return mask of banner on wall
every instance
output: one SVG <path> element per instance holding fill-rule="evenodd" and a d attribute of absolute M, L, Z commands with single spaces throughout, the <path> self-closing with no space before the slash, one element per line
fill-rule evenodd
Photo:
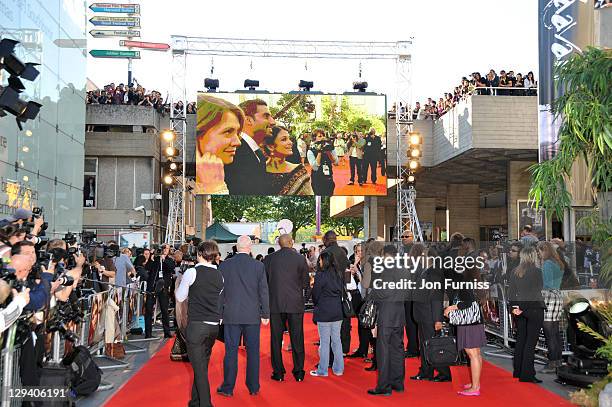
<path fill-rule="evenodd" d="M 593 0 L 539 0 L 538 14 L 539 64 L 539 87 L 538 91 L 539 105 L 539 162 L 553 158 L 558 150 L 557 140 L 560 123 L 554 119 L 551 109 L 553 102 L 560 94 L 561 90 L 557 88 L 554 78 L 554 65 L 565 62 L 573 53 L 582 51 L 585 47 L 593 44 L 594 10 Z"/>

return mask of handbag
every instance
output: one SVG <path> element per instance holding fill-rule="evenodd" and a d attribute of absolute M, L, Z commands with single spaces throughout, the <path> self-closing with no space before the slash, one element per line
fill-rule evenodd
<path fill-rule="evenodd" d="M 358 319 L 360 325 L 364 328 L 368 329 L 372 329 L 376 326 L 377 318 L 377 307 L 373 299 L 369 295 L 364 302 L 359 313 Z"/>
<path fill-rule="evenodd" d="M 170 357 L 171 361 L 189 361 L 187 353 L 187 348 L 185 340 L 181 331 L 177 329 L 174 343 L 171 350 Z"/>
<path fill-rule="evenodd" d="M 477 301 L 473 301 L 469 307 L 465 309 L 459 309 L 452 311 L 448 314 L 449 322 L 453 325 L 459 326 L 462 325 L 474 325 L 483 323 L 483 312 L 480 305 Z"/>
<path fill-rule="evenodd" d="M 348 295 L 346 291 L 346 286 L 342 281 L 342 293 L 341 297 L 342 301 L 342 308 L 343 314 L 345 318 L 351 318 L 354 314 L 351 300 Z"/>
<path fill-rule="evenodd" d="M 457 364 L 458 356 L 458 352 L 456 338 L 448 335 L 443 332 L 442 331 L 440 336 L 435 336 L 425 341 L 424 347 L 425 357 L 428 363 L 429 364 L 434 367 L 443 367 Z"/>

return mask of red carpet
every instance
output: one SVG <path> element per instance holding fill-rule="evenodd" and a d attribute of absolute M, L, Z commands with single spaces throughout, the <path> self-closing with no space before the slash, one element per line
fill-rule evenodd
<path fill-rule="evenodd" d="M 387 196 L 387 177 L 382 175 L 380 165 L 377 165 L 377 184 L 371 184 L 371 172 L 368 171 L 368 182 L 361 187 L 357 182 L 357 175 L 355 175 L 355 185 L 348 185 L 350 178 L 350 173 L 349 160 L 346 159 L 337 166 L 333 166 L 333 177 L 335 184 L 334 195 L 341 196 L 371 196 Z M 308 165 L 306 165 L 306 169 L 310 172 L 312 168 Z"/>
<path fill-rule="evenodd" d="M 344 376 L 340 377 L 333 376 L 330 369 L 330 376 L 326 378 L 311 377 L 307 374 L 305 381 L 300 383 L 295 382 L 291 374 L 292 365 L 290 352 L 283 351 L 287 373 L 285 382 L 278 383 L 270 380 L 271 370 L 269 351 L 269 327 L 262 327 L 261 356 L 261 392 L 257 397 L 250 396 L 244 384 L 244 374 L 246 355 L 244 350 L 239 350 L 239 373 L 233 398 L 227 398 L 217 395 L 215 391 L 222 381 L 224 345 L 218 341 L 215 345 L 209 369 L 213 405 L 218 406 L 378 406 L 406 405 L 411 406 L 539 406 L 572 406 L 568 401 L 534 384 L 521 383 L 511 378 L 511 374 L 486 362 L 483 371 L 481 397 L 463 397 L 456 394 L 464 383 L 468 382 L 468 369 L 464 367 L 452 367 L 453 383 L 416 382 L 407 377 L 416 374 L 418 367 L 418 359 L 406 359 L 406 392 L 395 393 L 390 397 L 376 397 L 367 395 L 366 390 L 375 386 L 376 373 L 363 371 L 365 365 L 362 360 L 346 359 Z M 109 407 L 166 406 L 187 406 L 190 397 L 192 372 L 190 363 L 171 362 L 169 358 L 171 340 L 104 405 Z M 317 348 L 313 343 L 318 339 L 316 328 L 311 322 L 311 314 L 305 316 L 306 371 L 310 370 L 318 361 Z M 353 337 L 353 344 L 357 340 L 356 330 Z"/>

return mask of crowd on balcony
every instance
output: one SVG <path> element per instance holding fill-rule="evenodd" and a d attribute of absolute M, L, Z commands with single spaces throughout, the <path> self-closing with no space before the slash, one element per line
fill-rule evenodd
<path fill-rule="evenodd" d="M 434 98 L 428 98 L 424 105 L 417 101 L 414 107 L 399 106 L 399 113 L 405 113 L 407 108 L 411 113 L 412 119 L 437 119 L 453 108 L 458 103 L 473 94 L 484 95 L 511 96 L 533 96 L 537 94 L 537 82 L 532 71 L 528 72 L 524 77 L 521 73 L 515 73 L 511 70 L 507 72 L 502 69 L 498 75 L 495 70 L 491 69 L 484 77 L 478 72 L 474 72 L 467 77 L 463 77 L 460 84 L 455 87 L 453 91 L 446 93 L 436 101 Z M 397 109 L 394 105 L 391 113 L 396 113 Z"/>
<path fill-rule="evenodd" d="M 86 101 L 87 104 L 135 105 L 140 106 L 151 107 L 163 114 L 170 114 L 170 103 L 164 99 L 159 91 L 153 90 L 149 91 L 136 82 L 135 87 L 132 83 L 126 86 L 122 83 L 115 85 L 115 83 L 111 83 L 100 89 L 91 90 L 87 92 Z M 181 100 L 173 104 L 173 109 L 174 115 L 181 115 L 184 110 L 186 114 L 196 114 L 196 102 L 190 102 L 185 106 Z"/>

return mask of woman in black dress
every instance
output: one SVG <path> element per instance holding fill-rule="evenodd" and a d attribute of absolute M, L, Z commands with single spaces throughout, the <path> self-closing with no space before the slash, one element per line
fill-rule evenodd
<path fill-rule="evenodd" d="M 510 277 L 508 298 L 512 314 L 516 317 L 517 333 L 514 360 L 513 377 L 518 378 L 522 382 L 540 383 L 541 381 L 535 375 L 534 361 L 535 349 L 544 320 L 544 313 L 545 305 L 541 292 L 543 287 L 543 283 L 541 271 L 536 265 L 538 261 L 538 255 L 535 247 L 527 246 L 520 253 L 520 262 Z"/>

